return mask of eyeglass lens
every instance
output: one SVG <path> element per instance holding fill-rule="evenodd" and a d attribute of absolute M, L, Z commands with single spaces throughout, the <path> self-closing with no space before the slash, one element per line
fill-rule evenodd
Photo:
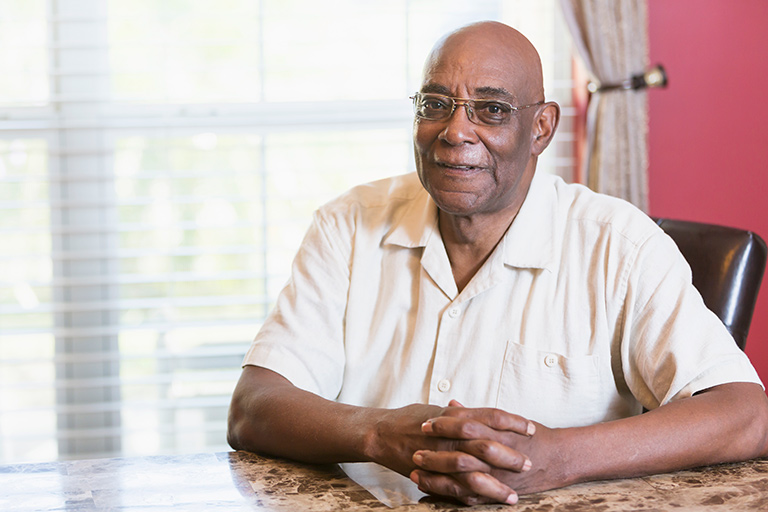
<path fill-rule="evenodd" d="M 424 94 L 418 93 L 414 98 L 415 112 L 417 116 L 430 120 L 441 120 L 448 119 L 459 105 L 465 107 L 468 118 L 475 123 L 489 125 L 499 125 L 505 123 L 509 118 L 513 110 L 510 104 L 493 100 L 467 100 L 461 99 L 457 101 L 453 98 L 447 96 L 432 94 Z"/>

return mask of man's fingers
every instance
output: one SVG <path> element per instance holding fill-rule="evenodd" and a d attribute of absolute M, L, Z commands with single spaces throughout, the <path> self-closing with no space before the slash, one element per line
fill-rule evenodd
<path fill-rule="evenodd" d="M 448 475 L 439 473 L 434 473 L 416 469 L 410 475 L 411 480 L 415 482 L 421 491 L 429 494 L 452 497 L 468 505 L 491 502 L 514 504 L 518 502 L 518 497 L 514 490 L 502 483 L 492 476 L 483 472 L 473 472 Z"/>
<path fill-rule="evenodd" d="M 429 419 L 422 424 L 421 428 L 424 433 L 436 436 L 454 439 L 475 439 L 486 438 L 500 441 L 504 438 L 500 434 L 511 432 L 526 437 L 530 437 L 527 421 L 521 418 L 523 423 L 518 423 L 513 430 L 507 423 L 507 428 L 500 429 L 474 418 L 469 418 L 449 416 L 440 416 L 440 417 Z"/>
<path fill-rule="evenodd" d="M 461 451 L 442 451 L 420 450 L 413 454 L 413 461 L 419 468 L 438 473 L 459 473 L 477 471 L 489 473 L 492 469 L 491 465 L 472 455 Z"/>
<path fill-rule="evenodd" d="M 451 417 L 475 421 L 483 424 L 493 429 L 501 431 L 509 431 L 528 436 L 534 435 L 536 427 L 534 423 L 521 416 L 509 413 L 500 409 L 490 408 L 466 408 L 460 405 L 454 406 L 444 411 L 442 418 Z"/>
<path fill-rule="evenodd" d="M 495 468 L 518 472 L 524 472 L 530 470 L 532 466 L 531 460 L 525 455 L 502 444 L 487 440 L 472 440 L 458 443 L 455 451 L 442 451 L 420 450 L 414 453 L 413 460 L 416 465 L 423 469 L 443 473 L 453 473 L 477 471 L 488 472 Z"/>

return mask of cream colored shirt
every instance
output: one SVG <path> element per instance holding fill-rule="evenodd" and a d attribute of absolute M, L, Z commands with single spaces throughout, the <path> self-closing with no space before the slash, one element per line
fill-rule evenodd
<path fill-rule="evenodd" d="M 498 407 L 553 427 L 578 426 L 629 416 L 721 383 L 737 381 L 761 382 L 751 364 L 691 284 L 690 269 L 672 241 L 649 218 L 627 203 L 547 175 L 537 175 L 515 221 L 490 257 L 460 294 L 457 289 L 437 224 L 437 207 L 412 173 L 358 187 L 318 210 L 294 263 L 291 278 L 244 359 L 244 364 L 271 368 L 297 386 L 333 400 L 362 406 L 397 407 L 416 402 L 444 405 L 453 397 L 468 407 Z"/>

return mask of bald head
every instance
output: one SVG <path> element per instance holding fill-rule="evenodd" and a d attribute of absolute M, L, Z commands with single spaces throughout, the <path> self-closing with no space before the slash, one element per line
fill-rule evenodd
<path fill-rule="evenodd" d="M 447 60 L 453 66 L 464 66 L 479 59 L 491 59 L 497 68 L 496 72 L 500 75 L 515 77 L 515 94 L 520 102 L 529 103 L 544 100 L 542 71 L 540 58 L 537 51 L 526 37 L 512 27 L 498 22 L 486 21 L 468 25 L 448 34 L 437 43 L 428 56 L 424 69 L 424 79 L 426 80 L 441 66 L 445 65 Z"/>

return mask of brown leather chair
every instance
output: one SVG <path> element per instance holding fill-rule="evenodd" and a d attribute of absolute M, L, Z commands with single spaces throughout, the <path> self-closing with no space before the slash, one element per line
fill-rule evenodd
<path fill-rule="evenodd" d="M 766 245 L 762 238 L 752 232 L 729 227 L 686 221 L 659 218 L 654 220 L 675 242 L 691 267 L 694 285 L 701 294 L 705 303 L 723 322 L 741 349 L 745 348 L 748 330 L 750 325 L 761 281 L 766 265 Z"/>

